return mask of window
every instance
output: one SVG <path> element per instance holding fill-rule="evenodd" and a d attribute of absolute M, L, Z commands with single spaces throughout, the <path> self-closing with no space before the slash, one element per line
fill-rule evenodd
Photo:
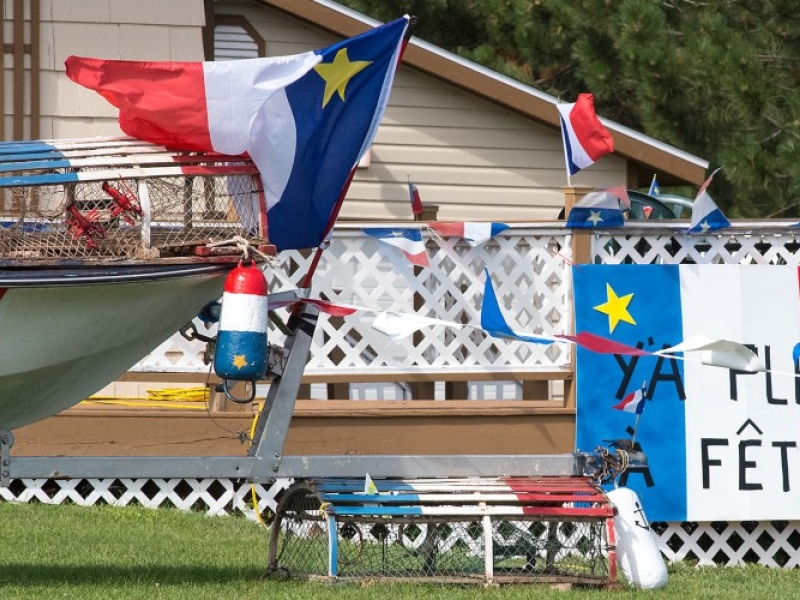
<path fill-rule="evenodd" d="M 264 40 L 260 35 L 244 17 L 221 15 L 217 15 L 214 30 L 214 60 L 233 60 L 262 57 L 265 53 L 265 47 Z"/>

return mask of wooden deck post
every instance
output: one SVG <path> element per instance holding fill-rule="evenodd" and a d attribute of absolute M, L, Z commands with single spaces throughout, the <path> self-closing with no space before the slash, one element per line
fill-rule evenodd
<path fill-rule="evenodd" d="M 591 231 L 583 229 L 573 229 L 571 247 L 573 265 L 586 264 L 591 263 Z M 593 189 L 589 187 L 574 186 L 563 188 L 565 201 L 565 219 L 567 219 L 572 208 L 580 199 Z M 573 379 L 565 381 L 564 397 L 565 401 L 565 407 L 576 409 L 576 375 L 575 355 L 573 351 L 572 360 Z M 574 314 L 573 308 L 573 315 L 572 332 L 575 333 Z"/>

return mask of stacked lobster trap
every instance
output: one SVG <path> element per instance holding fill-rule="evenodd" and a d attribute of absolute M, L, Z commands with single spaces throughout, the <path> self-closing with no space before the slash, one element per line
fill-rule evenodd
<path fill-rule="evenodd" d="M 281 577 L 326 578 L 344 581 L 376 579 L 454 583 L 504 584 L 509 583 L 560 583 L 610 587 L 616 585 L 616 558 L 613 507 L 601 491 L 584 477 L 375 480 L 373 489 L 365 491 L 364 479 L 307 479 L 287 489 L 277 507 L 271 533 L 268 565 L 271 575 Z"/>
<path fill-rule="evenodd" d="M 266 236 L 265 205 L 257 170 L 249 159 L 208 153 L 178 152 L 136 140 L 114 138 L 56 143 L 24 142 L 3 145 L 0 154 L 0 258 L 6 265 L 19 260 L 57 263 L 65 260 L 96 261 L 120 259 L 151 259 L 214 253 L 214 244 L 237 237 L 262 241 Z"/>

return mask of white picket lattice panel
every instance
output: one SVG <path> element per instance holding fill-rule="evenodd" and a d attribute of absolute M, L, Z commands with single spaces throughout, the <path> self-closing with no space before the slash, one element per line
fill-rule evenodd
<path fill-rule="evenodd" d="M 428 236 L 427 245 L 431 269 L 415 269 L 398 249 L 364 235 L 357 226 L 338 227 L 313 277 L 312 297 L 369 309 L 411 313 L 452 322 L 479 325 L 486 269 L 490 272 L 497 296 L 512 328 L 531 333 L 550 335 L 566 333 L 571 319 L 569 284 L 570 235 L 569 230 L 518 225 L 474 249 L 460 238 Z M 570 368 L 570 345 L 536 345 L 519 342 L 497 343 L 479 331 L 438 326 L 425 329 L 416 344 L 413 338 L 394 341 L 370 327 L 375 315 L 363 310 L 346 319 L 320 318 L 305 374 L 319 378 L 346 370 L 355 375 L 401 375 L 418 372 L 531 372 Z M 130 370 L 141 372 L 208 372 L 208 366 L 203 361 L 204 344 L 197 341 L 189 342 L 176 333 Z M 267 272 L 271 293 L 300 287 L 312 259 L 297 250 L 281 253 L 281 266 Z M 283 336 L 273 323 L 268 336 L 278 346 L 283 344 Z M 196 320 L 199 333 L 214 334 L 208 331 Z"/>
<path fill-rule="evenodd" d="M 253 505 L 253 487 L 260 515 L 274 513 L 281 493 L 291 485 L 291 480 L 281 478 L 270 486 L 252 485 L 240 480 L 199 479 L 81 479 L 69 480 L 23 479 L 11 481 L 11 487 L 0 487 L 0 499 L 12 502 L 36 502 L 46 504 L 72 503 L 84 506 L 103 504 L 118 506 L 136 505 L 154 509 L 167 507 L 200 511 L 212 516 L 240 513 L 252 520 L 257 520 Z M 756 522 L 650 523 L 659 547 L 668 562 L 691 560 L 703 565 L 722 565 L 733 566 L 756 562 L 769 567 L 800 568 L 800 521 L 783 522 Z M 454 532 L 448 543 L 470 542 Z M 566 546 L 570 545 L 570 540 L 560 540 Z"/>
<path fill-rule="evenodd" d="M 270 486 L 251 484 L 241 480 L 215 479 L 81 479 L 63 480 L 41 479 L 14 479 L 8 487 L 0 487 L 0 499 L 11 502 L 53 504 L 71 503 L 83 506 L 103 504 L 114 506 L 126 506 L 133 505 L 151 508 L 173 507 L 184 511 L 199 510 L 210 516 L 218 516 L 241 512 L 249 518 L 255 519 L 253 497 L 257 500 L 259 514 L 274 512 L 277 505 L 276 497 L 292 483 L 289 479 L 278 479 Z"/>
<path fill-rule="evenodd" d="M 592 236 L 592 255 L 594 263 L 611 264 L 752 264 L 795 265 L 800 264 L 800 242 L 797 238 L 800 232 L 792 223 L 760 222 L 748 222 L 734 223 L 731 228 L 702 235 L 686 233 L 686 224 L 669 224 L 663 220 L 620 229 L 596 230 Z"/>

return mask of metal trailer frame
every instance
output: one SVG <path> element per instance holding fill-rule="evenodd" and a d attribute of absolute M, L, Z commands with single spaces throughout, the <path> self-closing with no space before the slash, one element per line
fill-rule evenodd
<path fill-rule="evenodd" d="M 613 469 L 614 453 L 581 453 L 558 455 L 371 455 L 349 456 L 283 456 L 283 448 L 320 310 L 312 304 L 301 302 L 290 320 L 290 332 L 283 348 L 272 348 L 272 354 L 278 357 L 279 366 L 271 364 L 269 373 L 273 380 L 256 425 L 253 443 L 246 456 L 159 456 L 137 457 L 85 456 L 34 456 L 12 457 L 13 435 L 9 430 L 0 429 L 0 486 L 8 486 L 13 479 L 188 478 L 240 479 L 259 484 L 270 483 L 279 478 L 363 477 L 365 473 L 381 478 L 484 477 L 515 476 L 583 476 Z M 277 300 L 300 297 L 296 292 L 283 292 L 270 295 Z M 625 463 L 634 462 L 625 455 Z"/>

